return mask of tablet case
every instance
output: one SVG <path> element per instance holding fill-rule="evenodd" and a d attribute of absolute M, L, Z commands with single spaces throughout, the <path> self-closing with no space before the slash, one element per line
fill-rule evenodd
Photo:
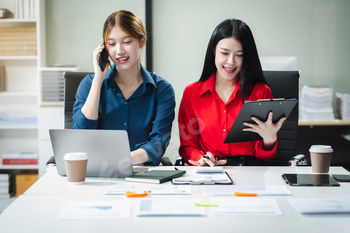
<path fill-rule="evenodd" d="M 258 134 L 253 132 L 243 131 L 243 128 L 250 128 L 243 125 L 243 122 L 255 123 L 251 118 L 253 115 L 262 121 L 266 121 L 268 117 L 268 114 L 271 110 L 273 113 L 273 123 L 276 123 L 282 117 L 288 117 L 296 104 L 297 104 L 297 99 L 267 99 L 269 100 L 246 101 L 243 105 L 236 119 L 225 140 L 224 143 L 244 142 L 261 140 L 261 136 Z"/>

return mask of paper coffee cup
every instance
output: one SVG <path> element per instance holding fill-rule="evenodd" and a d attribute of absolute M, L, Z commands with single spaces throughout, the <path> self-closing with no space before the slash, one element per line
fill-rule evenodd
<path fill-rule="evenodd" d="M 69 183 L 74 184 L 80 184 L 85 182 L 86 172 L 87 167 L 88 157 L 87 153 L 83 152 L 72 152 L 70 153 L 66 153 L 64 157 L 63 158 L 65 162 L 66 172 L 67 178 Z"/>
<path fill-rule="evenodd" d="M 327 145 L 312 145 L 309 150 L 310 154 L 312 170 L 313 173 L 328 173 L 329 171 L 330 163 L 333 150 L 331 146 Z"/>

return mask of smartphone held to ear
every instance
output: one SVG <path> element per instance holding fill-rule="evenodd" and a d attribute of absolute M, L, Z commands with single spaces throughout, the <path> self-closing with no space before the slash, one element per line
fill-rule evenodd
<path fill-rule="evenodd" d="M 106 48 L 106 45 L 105 47 L 102 51 L 98 56 L 99 61 L 99 65 L 102 71 L 104 71 L 105 68 L 108 61 L 108 52 Z M 103 45 L 105 45 L 105 42 L 103 42 Z"/>

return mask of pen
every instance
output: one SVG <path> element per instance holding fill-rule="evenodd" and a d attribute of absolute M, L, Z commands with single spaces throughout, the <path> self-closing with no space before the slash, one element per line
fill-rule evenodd
<path fill-rule="evenodd" d="M 234 195 L 237 196 L 246 196 L 250 197 L 257 196 L 257 193 L 250 193 L 238 192 L 234 192 Z"/>
<path fill-rule="evenodd" d="M 222 160 L 226 160 L 226 158 L 219 158 L 215 156 L 214 159 L 215 157 L 215 161 Z M 200 157 L 207 159 L 210 159 L 208 156 L 204 155 Z"/>
<path fill-rule="evenodd" d="M 174 168 L 176 170 L 180 170 L 175 167 Z"/>
<path fill-rule="evenodd" d="M 200 157 L 207 159 L 210 159 L 209 156 L 204 155 Z M 215 156 L 214 158 L 216 162 L 218 160 L 219 159 Z"/>

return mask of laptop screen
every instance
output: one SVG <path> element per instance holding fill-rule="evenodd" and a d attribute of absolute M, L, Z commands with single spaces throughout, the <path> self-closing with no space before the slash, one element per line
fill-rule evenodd
<path fill-rule="evenodd" d="M 66 176 L 65 166 L 63 158 L 65 153 L 74 152 L 85 152 L 89 155 L 86 177 L 120 178 L 130 176 L 134 174 L 133 169 L 129 144 L 128 135 L 126 131 L 122 130 L 94 130 L 72 129 L 50 129 L 49 131 L 58 174 L 62 176 Z"/>

